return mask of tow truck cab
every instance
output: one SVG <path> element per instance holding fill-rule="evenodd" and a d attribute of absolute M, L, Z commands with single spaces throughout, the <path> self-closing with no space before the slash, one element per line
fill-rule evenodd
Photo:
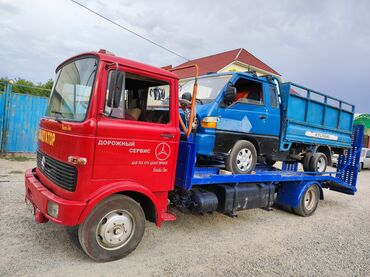
<path fill-rule="evenodd" d="M 147 218 L 160 224 L 166 216 L 167 203 L 168 199 L 167 194 L 174 186 L 176 163 L 180 134 L 178 114 L 178 77 L 170 72 L 136 62 L 117 57 L 104 51 L 98 51 L 79 55 L 65 61 L 56 69 L 56 78 L 45 117 L 40 121 L 39 142 L 37 153 L 37 167 L 26 172 L 26 197 L 35 207 L 35 216 L 39 222 L 50 220 L 59 223 L 72 226 L 83 222 L 86 217 L 99 201 L 112 194 L 119 192 L 129 195 L 145 208 Z"/>

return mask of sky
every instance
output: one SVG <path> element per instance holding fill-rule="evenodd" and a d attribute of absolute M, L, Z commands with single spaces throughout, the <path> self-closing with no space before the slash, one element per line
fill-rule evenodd
<path fill-rule="evenodd" d="M 370 1 L 366 0 L 319 0 L 304 1 L 290 0 L 239 1 L 191 0 L 186 1 L 156 0 L 123 0 L 119 1 L 87 0 L 77 1 L 142 35 L 190 59 L 201 57 L 238 48 L 246 49 L 280 73 L 285 81 L 291 81 L 338 98 L 356 105 L 356 112 L 370 112 L 370 20 Z M 185 61 L 129 33 L 87 11 L 69 0 L 0 0 L 0 76 L 11 78 L 25 78 L 37 83 L 54 77 L 55 68 L 64 60 L 79 53 L 93 50 L 106 49 L 120 56 L 157 66 L 177 65 Z"/>

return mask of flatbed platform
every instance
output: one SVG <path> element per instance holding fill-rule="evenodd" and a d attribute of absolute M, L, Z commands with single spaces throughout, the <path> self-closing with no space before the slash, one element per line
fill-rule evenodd
<path fill-rule="evenodd" d="M 356 187 L 350 184 L 345 183 L 343 180 L 337 177 L 338 172 L 329 172 L 321 173 L 311 172 L 313 173 L 285 170 L 281 170 L 274 167 L 270 167 L 263 165 L 257 165 L 254 173 L 250 174 L 220 174 L 220 169 L 211 167 L 196 167 L 194 171 L 194 175 L 191 180 L 191 186 L 217 184 L 257 183 L 284 182 L 300 182 L 317 181 L 321 183 L 323 187 L 338 191 L 339 190 L 344 193 L 353 195 L 356 191 Z"/>
<path fill-rule="evenodd" d="M 190 141 L 180 141 L 179 160 L 176 178 L 176 186 L 189 191 L 194 186 L 208 185 L 231 184 L 237 185 L 243 183 L 272 183 L 276 184 L 289 183 L 300 183 L 315 182 L 319 183 L 322 188 L 326 188 L 347 194 L 354 195 L 356 191 L 357 172 L 358 172 L 363 133 L 363 126 L 355 126 L 352 137 L 352 147 L 346 151 L 346 154 L 339 157 L 337 168 L 336 172 L 326 172 L 322 173 L 312 172 L 301 172 L 297 171 L 298 164 L 287 164 L 283 163 L 283 170 L 261 164 L 258 164 L 252 174 L 222 174 L 220 166 L 196 166 L 194 162 L 196 159 L 195 155 L 197 145 Z"/>

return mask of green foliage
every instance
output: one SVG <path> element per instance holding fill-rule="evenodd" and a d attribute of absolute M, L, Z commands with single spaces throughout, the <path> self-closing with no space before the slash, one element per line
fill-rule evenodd
<path fill-rule="evenodd" d="M 35 84 L 31 81 L 21 78 L 16 78 L 13 83 L 12 86 L 12 92 L 17 93 L 27 94 L 39 96 L 49 97 L 51 89 L 53 85 L 53 81 L 54 80 L 50 79 L 44 83 L 41 83 Z M 0 82 L 9 82 L 9 79 L 5 77 L 0 77 Z M 0 90 L 3 91 L 3 86 L 4 85 L 0 86 Z"/>
<path fill-rule="evenodd" d="M 11 161 L 26 161 L 31 160 L 31 158 L 24 156 L 20 156 L 12 155 L 10 156 L 5 156 L 5 159 Z"/>
<path fill-rule="evenodd" d="M 365 130 L 365 134 L 370 136 L 370 114 L 361 114 L 357 116 L 354 121 L 354 125 L 364 125 Z"/>

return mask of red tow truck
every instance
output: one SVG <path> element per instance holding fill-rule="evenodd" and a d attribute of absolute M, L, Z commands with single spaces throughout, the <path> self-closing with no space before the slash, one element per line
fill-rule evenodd
<path fill-rule="evenodd" d="M 179 116 L 178 78 L 175 74 L 165 70 L 118 57 L 104 50 L 76 55 L 64 62 L 56 68 L 56 77 L 46 114 L 40 121 L 39 142 L 37 153 L 37 167 L 25 171 L 26 201 L 33 207 L 35 220 L 40 223 L 50 221 L 67 226 L 79 226 L 78 235 L 81 246 L 88 256 L 97 261 L 109 261 L 124 257 L 135 249 L 143 237 L 146 220 L 154 221 L 159 227 L 162 222 L 175 220 L 176 216 L 167 210 L 169 203 L 198 213 L 219 212 L 233 216 L 239 210 L 255 208 L 270 208 L 275 203 L 291 207 L 297 215 L 308 216 L 314 213 L 325 188 L 349 194 L 355 194 L 361 136 L 361 130 L 354 133 L 352 148 L 338 159 L 337 173 L 301 173 L 288 164 L 285 172 L 265 165 L 257 165 L 254 174 L 226 175 L 221 165 L 196 165 L 196 145 L 192 119 L 195 115 L 196 81 L 191 101 L 184 99 L 180 101 L 183 113 Z M 228 95 L 236 91 L 229 90 Z"/>

